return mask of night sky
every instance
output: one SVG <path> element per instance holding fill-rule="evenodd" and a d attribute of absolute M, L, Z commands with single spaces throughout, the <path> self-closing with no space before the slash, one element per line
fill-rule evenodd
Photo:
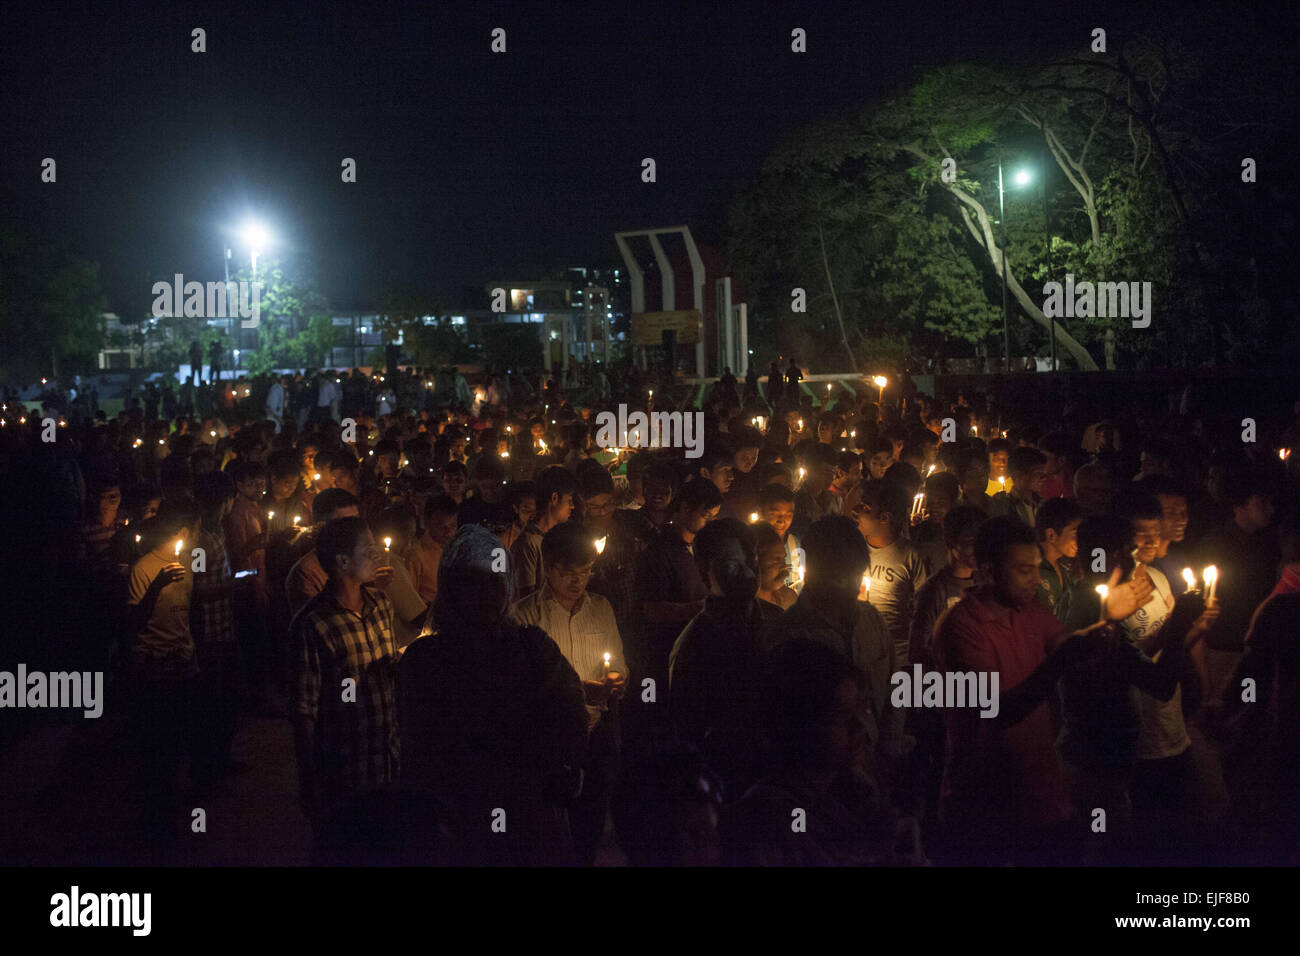
<path fill-rule="evenodd" d="M 115 308 L 152 273 L 220 279 L 226 231 L 255 214 L 282 240 L 275 250 L 291 269 L 314 278 L 336 309 L 375 305 L 390 288 L 435 293 L 449 306 L 465 305 L 463 291 L 494 278 L 537 276 L 562 267 L 615 261 L 613 231 L 688 222 L 703 241 L 716 240 L 724 206 L 782 136 L 806 122 L 892 92 L 925 67 L 962 59 L 1039 57 L 1082 47 L 1092 26 L 1119 24 L 1095 4 L 711 3 L 427 3 L 152 5 L 133 3 L 7 5 L 2 45 L 4 206 L 30 235 L 101 263 L 105 287 Z M 58 160 L 58 184 L 40 183 L 40 162 L 47 155 Z M 658 183 L 640 182 L 640 161 L 647 155 L 658 161 Z M 509 53 L 490 53 L 490 30 L 506 28 Z M 790 30 L 808 30 L 809 53 L 790 52 Z M 358 160 L 358 183 L 340 182 L 342 157 Z M 190 53 L 190 29 L 206 28 L 208 52 Z"/>

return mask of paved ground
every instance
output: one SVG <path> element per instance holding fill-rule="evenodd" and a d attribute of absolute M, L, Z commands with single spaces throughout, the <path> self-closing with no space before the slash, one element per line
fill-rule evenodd
<path fill-rule="evenodd" d="M 236 769 L 206 800 L 185 799 L 184 771 L 176 778 L 179 801 L 171 818 L 170 843 L 157 851 L 145 850 L 134 824 L 137 808 L 133 774 L 125 747 L 125 724 L 108 711 L 99 719 L 71 719 L 64 723 L 30 726 L 0 754 L 0 865 L 68 866 L 121 865 L 232 866 L 297 866 L 309 863 L 310 826 L 297 807 L 297 785 L 291 726 L 286 720 L 249 717 L 242 720 L 231 751 Z M 608 835 L 597 865 L 621 865 L 624 860 Z M 195 806 L 206 811 L 206 833 L 194 833 L 190 827 Z"/>

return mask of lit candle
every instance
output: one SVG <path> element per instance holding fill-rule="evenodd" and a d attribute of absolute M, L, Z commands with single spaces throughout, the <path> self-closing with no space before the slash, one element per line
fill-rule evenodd
<path fill-rule="evenodd" d="M 321 477 L 320 473 L 314 473 L 313 476 L 313 481 L 320 481 Z"/>
<path fill-rule="evenodd" d="M 174 553 L 176 557 L 179 557 L 181 550 L 183 546 L 183 539 L 178 539 L 175 545 Z"/>
<path fill-rule="evenodd" d="M 607 542 L 607 536 L 603 536 L 600 538 L 595 540 L 594 543 L 598 555 L 602 554 Z"/>
<path fill-rule="evenodd" d="M 1216 596 L 1217 579 L 1218 575 L 1216 566 L 1210 565 L 1203 570 L 1202 577 L 1208 586 L 1208 590 L 1207 603 L 1214 603 Z"/>
<path fill-rule="evenodd" d="M 832 390 L 832 385 L 831 383 L 827 383 L 827 389 L 828 395 Z"/>
<path fill-rule="evenodd" d="M 926 475 L 927 478 L 934 473 L 936 466 L 933 464 L 931 464 L 928 469 Z"/>
<path fill-rule="evenodd" d="M 1100 597 L 1100 605 L 1101 609 L 1100 620 L 1103 624 L 1107 621 L 1106 608 L 1107 597 L 1109 590 L 1107 584 L 1096 585 L 1096 591 Z"/>
<path fill-rule="evenodd" d="M 971 433 L 973 437 L 978 437 L 978 431 L 976 425 L 972 424 L 971 429 Z"/>
<path fill-rule="evenodd" d="M 269 511 L 267 512 L 268 522 L 269 522 L 273 519 L 274 515 L 274 511 Z"/>
<path fill-rule="evenodd" d="M 851 430 L 850 435 L 851 439 L 856 437 L 856 430 Z"/>
<path fill-rule="evenodd" d="M 508 451 L 504 451 L 500 453 L 500 458 L 505 459 L 509 458 L 509 453 Z"/>
<path fill-rule="evenodd" d="M 1005 483 L 1006 481 L 1005 476 L 999 476 L 997 480 L 1000 486 L 1000 492 L 1005 492 Z"/>
<path fill-rule="evenodd" d="M 653 396 L 654 392 L 652 388 L 650 391 L 649 389 L 648 395 L 650 399 L 653 399 Z"/>
<path fill-rule="evenodd" d="M 1281 448 L 1278 453 L 1280 459 L 1284 462 L 1288 460 L 1291 453 L 1291 450 L 1288 448 Z"/>
<path fill-rule="evenodd" d="M 141 539 L 141 535 L 137 534 L 135 536 L 135 541 L 137 544 L 140 543 Z"/>
<path fill-rule="evenodd" d="M 861 581 L 861 587 L 859 600 L 864 602 L 868 601 L 871 584 L 870 569 L 864 572 Z"/>
<path fill-rule="evenodd" d="M 1196 579 L 1194 573 L 1190 567 L 1182 569 L 1182 575 L 1187 585 L 1187 590 L 1191 591 L 1196 589 Z"/>
<path fill-rule="evenodd" d="M 914 521 L 922 515 L 925 498 L 924 492 L 918 492 L 914 497 L 911 513 L 911 519 Z"/>
<path fill-rule="evenodd" d="M 605 652 L 603 655 L 603 677 L 608 677 L 610 670 L 612 656 L 610 652 Z"/>
<path fill-rule="evenodd" d="M 384 539 L 384 543 L 385 551 L 389 551 L 391 548 L 391 544 L 392 538 L 386 536 Z"/>
<path fill-rule="evenodd" d="M 163 439 L 159 439 L 158 444 L 161 445 L 165 445 L 165 440 Z"/>
<path fill-rule="evenodd" d="M 798 475 L 799 483 L 801 484 L 805 477 L 805 468 L 801 467 L 798 470 Z"/>
<path fill-rule="evenodd" d="M 547 445 L 545 441 L 539 438 L 538 440 L 541 452 L 547 452 Z"/>
<path fill-rule="evenodd" d="M 803 421 L 800 417 L 797 422 L 797 430 L 802 431 L 804 427 Z"/>
<path fill-rule="evenodd" d="M 749 517 L 750 523 L 756 523 L 759 521 L 760 517 L 758 512 L 752 512 Z"/>
<path fill-rule="evenodd" d="M 217 436 L 217 432 L 215 430 L 211 430 L 210 433 L 211 437 L 215 437 Z"/>
<path fill-rule="evenodd" d="M 295 515 L 292 520 L 293 520 L 293 526 L 296 528 L 302 520 L 301 516 Z"/>

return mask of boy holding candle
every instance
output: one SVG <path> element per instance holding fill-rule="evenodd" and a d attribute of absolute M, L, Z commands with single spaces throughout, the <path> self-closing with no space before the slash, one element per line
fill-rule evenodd
<path fill-rule="evenodd" d="M 989 513 L 992 517 L 1005 514 L 1016 518 L 1031 528 L 1035 527 L 1037 510 L 1041 501 L 1040 493 L 1046 477 L 1046 457 L 1034 447 L 1017 447 L 1009 453 L 1008 468 L 1011 478 L 1009 490 L 1000 492 L 993 497 Z"/>
<path fill-rule="evenodd" d="M 982 717 L 978 709 L 950 707 L 944 711 L 948 742 L 939 815 L 954 857 L 985 864 L 1058 858 L 1065 850 L 1064 839 L 1071 829 L 1069 803 L 1053 743 L 1053 726 L 1046 700 L 1066 668 L 1096 652 L 1101 639 L 1070 634 L 1038 599 L 1041 557 L 1034 531 L 1013 518 L 993 518 L 980 527 L 975 540 L 975 560 L 983 580 L 940 620 L 934 642 L 934 659 L 940 671 L 960 673 L 999 673 L 1001 706 L 995 720 Z M 1120 584 L 1118 570 L 1112 576 L 1107 612 L 1109 620 L 1123 619 L 1148 600 L 1152 589 L 1146 579 Z"/>
<path fill-rule="evenodd" d="M 797 558 L 800 549 L 798 537 L 790 531 L 795 512 L 795 493 L 784 484 L 773 482 L 764 487 L 760 494 L 760 518 L 772 527 L 784 544 L 786 553 L 786 563 L 795 569 L 800 563 Z"/>
<path fill-rule="evenodd" d="M 908 503 L 905 492 L 892 482 L 871 480 L 863 483 L 854 516 L 859 530 L 869 545 L 871 585 L 866 598 L 880 613 L 893 640 L 899 666 L 907 665 L 909 635 L 916 594 L 929 576 L 929 570 L 920 552 L 902 534 L 907 525 Z"/>
<path fill-rule="evenodd" d="M 598 553 L 589 532 L 575 522 L 565 522 L 552 527 L 541 539 L 546 580 L 541 589 L 513 604 L 508 617 L 517 624 L 538 627 L 547 633 L 582 681 L 588 717 L 588 751 L 583 767 L 583 789 L 568 813 L 579 865 L 593 864 L 604 826 L 618 765 L 618 725 L 616 704 L 626 692 L 628 677 L 621 640 L 612 605 L 603 596 L 589 592 L 587 587 Z"/>
<path fill-rule="evenodd" d="M 153 545 L 132 566 L 127 588 L 130 679 L 132 730 L 140 767 L 143 822 L 149 839 L 158 838 L 165 824 L 173 777 L 186 748 L 185 729 L 193 726 L 189 719 L 198 664 L 190 623 L 193 578 L 189 571 L 189 547 L 198 520 L 193 502 L 184 496 L 165 499 L 158 515 L 145 528 L 146 546 Z"/>

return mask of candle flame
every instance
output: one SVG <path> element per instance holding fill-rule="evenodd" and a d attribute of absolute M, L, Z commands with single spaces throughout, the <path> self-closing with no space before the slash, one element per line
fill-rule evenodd
<path fill-rule="evenodd" d="M 603 537 L 594 540 L 594 545 L 598 554 L 602 554 L 607 542 L 607 536 L 601 536 Z M 608 655 L 606 655 L 607 659 Z"/>
<path fill-rule="evenodd" d="M 178 558 L 183 546 L 183 540 L 177 540 L 175 547 L 175 557 L 176 555 Z"/>
<path fill-rule="evenodd" d="M 1280 460 L 1286 462 L 1289 458 L 1291 453 L 1291 449 L 1287 448 L 1281 448 L 1278 453 Z"/>
<path fill-rule="evenodd" d="M 1186 582 L 1189 590 L 1195 589 L 1196 583 L 1196 579 L 1194 573 L 1191 568 L 1184 568 L 1182 571 L 1182 576 Z"/>
<path fill-rule="evenodd" d="M 927 470 L 927 478 L 934 473 L 936 466 L 932 463 Z"/>
<path fill-rule="evenodd" d="M 760 517 L 758 512 L 752 512 L 749 517 L 750 523 L 757 523 Z"/>
<path fill-rule="evenodd" d="M 301 516 L 295 515 L 293 518 L 293 524 L 295 527 L 302 521 Z"/>
<path fill-rule="evenodd" d="M 1103 584 L 1096 586 L 1095 590 L 1100 596 L 1104 603 L 1108 595 L 1109 589 L 1107 585 Z"/>
<path fill-rule="evenodd" d="M 386 536 L 384 539 L 385 550 L 390 550 L 392 539 Z"/>
<path fill-rule="evenodd" d="M 1211 565 L 1205 568 L 1202 573 L 1203 580 L 1208 584 L 1214 584 L 1217 580 L 1217 566 Z"/>
<path fill-rule="evenodd" d="M 313 476 L 313 481 L 318 481 L 322 478 L 321 477 L 320 473 L 314 473 Z"/>
<path fill-rule="evenodd" d="M 878 375 L 873 378 L 874 385 L 875 384 L 882 389 L 888 385 L 888 379 L 884 376 Z"/>
<path fill-rule="evenodd" d="M 274 511 L 268 511 L 267 515 L 268 517 L 268 521 L 272 520 L 274 517 Z"/>

